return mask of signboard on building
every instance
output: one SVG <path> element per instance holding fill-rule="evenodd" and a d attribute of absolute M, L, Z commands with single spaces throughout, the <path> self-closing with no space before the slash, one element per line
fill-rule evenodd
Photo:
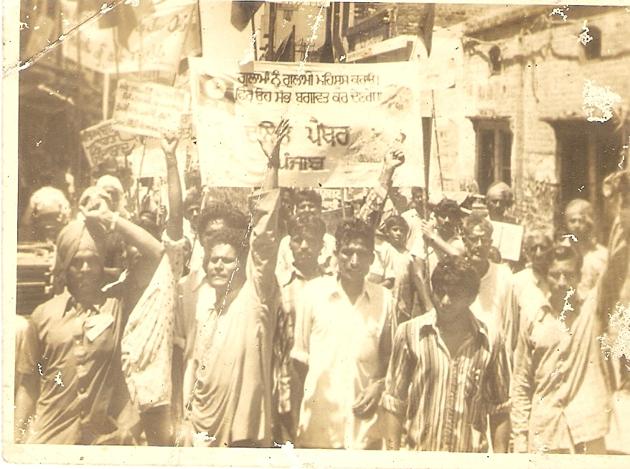
<path fill-rule="evenodd" d="M 191 63 L 191 81 L 194 121 L 199 144 L 200 166 L 203 182 L 211 186 L 235 186 L 250 187 L 260 185 L 266 171 L 267 161 L 257 140 L 269 138 L 282 118 L 289 118 L 291 131 L 281 150 L 280 184 L 286 186 L 341 187 L 366 187 L 376 183 L 386 152 L 397 149 L 405 151 L 406 163 L 395 174 L 394 185 L 404 186 L 423 185 L 421 120 L 417 65 L 409 62 L 365 65 L 337 64 L 307 64 L 256 62 L 246 71 L 227 71 L 195 58 Z"/>

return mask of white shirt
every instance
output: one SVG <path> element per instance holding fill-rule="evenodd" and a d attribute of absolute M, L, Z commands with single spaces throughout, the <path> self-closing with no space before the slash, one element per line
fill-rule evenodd
<path fill-rule="evenodd" d="M 367 281 L 354 305 L 350 301 L 336 277 L 328 276 L 312 280 L 306 287 L 296 315 L 301 320 L 296 324 L 294 348 L 290 354 L 293 358 L 308 365 L 297 435 L 297 446 L 309 448 L 331 448 L 364 449 L 382 438 L 378 425 L 379 410 L 371 418 L 359 419 L 354 416 L 352 408 L 357 398 L 369 384 L 382 378 L 383 365 L 388 359 L 388 351 L 381 352 L 381 341 L 388 338 L 387 319 L 393 311 L 393 300 L 389 290 Z"/>
<path fill-rule="evenodd" d="M 375 242 L 374 255 L 375 253 L 374 261 L 370 267 L 368 279 L 374 283 L 380 284 L 389 279 L 395 279 L 396 272 L 395 271 L 394 261 L 390 247 L 392 246 L 386 241 L 379 237 L 376 237 Z"/>
<path fill-rule="evenodd" d="M 280 242 L 278 249 L 278 257 L 275 272 L 279 285 L 285 285 L 290 281 L 293 271 L 294 257 L 290 245 L 290 236 L 286 235 Z M 323 246 L 319 254 L 318 263 L 325 273 L 331 273 L 335 272 L 336 266 L 336 260 L 334 254 L 336 246 L 336 241 L 335 237 L 325 232 L 323 239 Z"/>
<path fill-rule="evenodd" d="M 549 294 L 549 288 L 545 278 L 534 272 L 531 267 L 528 267 L 513 275 L 513 290 L 515 299 L 515 303 L 518 307 L 519 321 L 522 322 L 524 317 L 529 318 L 530 315 L 537 314 L 541 307 L 547 303 Z"/>
<path fill-rule="evenodd" d="M 423 235 L 421 227 L 421 223 L 422 219 L 415 208 L 412 209 L 408 210 L 401 214 L 402 218 L 406 221 L 409 226 L 409 233 L 406 246 L 413 256 L 422 258 L 426 258 Z"/>
<path fill-rule="evenodd" d="M 477 318 L 485 323 L 488 328 L 489 337 L 492 344 L 496 341 L 498 336 L 502 335 L 508 348 L 509 353 L 515 348 L 517 335 L 518 321 L 515 317 L 516 308 L 514 304 L 513 285 L 513 274 L 507 265 L 490 262 L 486 274 L 481 278 L 479 294 L 470 308 Z M 511 353 L 507 354 L 511 359 Z"/>

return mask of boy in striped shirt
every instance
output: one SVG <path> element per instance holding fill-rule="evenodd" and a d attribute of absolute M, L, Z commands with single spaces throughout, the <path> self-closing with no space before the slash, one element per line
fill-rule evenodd
<path fill-rule="evenodd" d="M 431 277 L 436 309 L 400 325 L 397 330 L 381 405 L 386 412 L 384 424 L 387 449 L 400 449 L 403 425 L 406 425 L 406 447 L 412 450 L 466 452 L 479 452 L 487 450 L 486 425 L 488 417 L 494 452 L 506 452 L 510 435 L 507 355 L 500 336 L 492 343 L 486 327 L 469 309 L 479 290 L 479 279 L 473 267 L 463 258 L 446 258 L 439 262 Z"/>

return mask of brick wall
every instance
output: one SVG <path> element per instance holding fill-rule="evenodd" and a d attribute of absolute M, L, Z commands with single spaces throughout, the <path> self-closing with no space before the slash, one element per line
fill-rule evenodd
<path fill-rule="evenodd" d="M 541 222 L 552 223 L 558 208 L 558 170 L 556 159 L 556 139 L 551 122 L 564 119 L 587 119 L 583 108 L 583 89 L 586 81 L 590 80 L 597 85 L 607 87 L 622 97 L 626 109 L 630 98 L 630 81 L 626 78 L 630 65 L 630 51 L 625 40 L 627 13 L 620 9 L 576 9 L 568 11 L 569 19 L 576 22 L 560 22 L 523 34 L 513 26 L 495 27 L 488 34 L 476 36 L 489 42 L 466 48 L 464 71 L 461 85 L 464 89 L 464 98 L 468 103 L 467 112 L 474 116 L 508 117 L 514 137 L 512 151 L 512 178 L 517 200 L 516 214 L 527 223 Z M 597 26 L 602 32 L 602 58 L 591 61 L 581 60 L 581 46 L 578 40 L 583 20 L 587 20 L 587 26 Z M 494 43 L 501 48 L 505 67 L 499 75 L 490 75 L 487 54 Z M 468 153 L 471 165 L 476 156 Z"/>

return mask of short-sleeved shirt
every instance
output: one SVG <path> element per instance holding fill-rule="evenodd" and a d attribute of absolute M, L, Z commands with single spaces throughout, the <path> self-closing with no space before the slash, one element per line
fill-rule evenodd
<path fill-rule="evenodd" d="M 389 291 L 383 287 L 366 281 L 362 292 L 355 302 L 351 303 L 336 277 L 329 276 L 313 279 L 305 289 L 302 302 L 298 306 L 297 316 L 301 320 L 296 324 L 295 344 L 290 356 L 308 366 L 300 415 L 296 443 L 298 447 L 362 449 L 369 448 L 382 437 L 378 424 L 378 412 L 370 418 L 360 419 L 354 416 L 352 408 L 357 397 L 372 383 L 384 377 L 384 371 L 389 354 L 389 340 L 388 319 L 393 311 L 393 300 Z"/>
<path fill-rule="evenodd" d="M 469 313 L 475 332 L 470 338 L 461 344 L 457 356 L 451 356 L 436 326 L 436 311 L 432 310 L 399 326 L 397 331 L 387 375 L 385 391 L 381 400 L 381 407 L 409 422 L 406 447 L 413 450 L 435 451 L 478 452 L 488 448 L 485 439 L 486 419 L 488 415 L 509 412 L 509 385 L 505 347 L 500 342 L 500 338 L 494 343 L 490 342 L 485 325 Z"/>
<path fill-rule="evenodd" d="M 84 312 L 66 290 L 38 307 L 32 315 L 24 342 L 24 352 L 19 358 L 29 362 L 19 364 L 18 368 L 40 376 L 40 391 L 36 406 L 35 421 L 27 438 L 26 443 L 83 444 L 95 444 L 108 440 L 107 436 L 116 433 L 115 409 L 123 403 L 114 401 L 124 383 L 120 369 L 120 342 L 124 319 L 120 299 L 109 297 L 99 306 Z"/>

